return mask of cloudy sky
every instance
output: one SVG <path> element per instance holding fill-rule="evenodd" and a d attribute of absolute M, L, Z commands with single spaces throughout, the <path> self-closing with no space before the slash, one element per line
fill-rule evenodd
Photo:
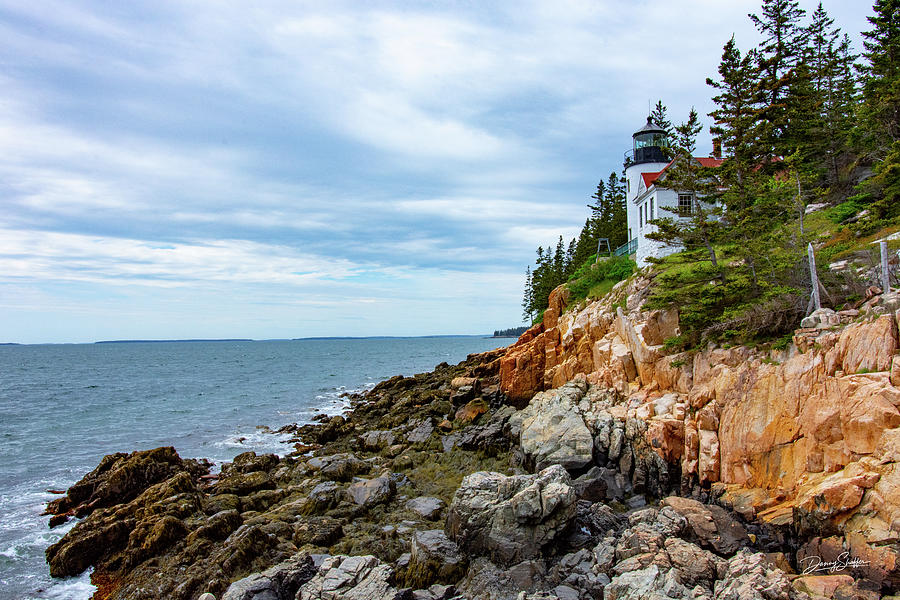
<path fill-rule="evenodd" d="M 711 109 L 705 77 L 715 74 L 723 43 L 734 33 L 745 50 L 758 40 L 746 13 L 758 10 L 758 1 L 730 0 L 351 2 L 160 0 L 113 2 L 0 0 L 0 340 L 29 343 L 132 339 L 482 333 L 519 324 L 524 272 L 538 246 L 578 233 L 597 181 L 619 169 L 632 132 L 643 124 L 649 100 L 663 99 L 676 122 L 694 105 L 704 114 Z M 824 5 L 857 42 L 871 3 L 859 0 L 831 0 Z"/>

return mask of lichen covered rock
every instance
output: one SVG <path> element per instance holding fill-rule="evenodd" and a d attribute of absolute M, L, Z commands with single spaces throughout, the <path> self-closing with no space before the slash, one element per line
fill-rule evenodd
<path fill-rule="evenodd" d="M 525 475 L 509 477 L 494 472 L 477 472 L 465 477 L 454 496 L 448 512 L 446 532 L 467 554 L 488 556 L 499 565 L 510 565 L 539 555 L 542 547 L 551 542 L 563 531 L 576 514 L 576 498 L 568 473 L 560 465 L 553 465 L 534 475 Z"/>
<path fill-rule="evenodd" d="M 533 461 L 536 471 L 557 463 L 569 470 L 577 470 L 589 464 L 593 457 L 593 438 L 585 423 L 578 405 L 588 388 L 584 381 L 570 383 L 560 388 L 536 394 L 527 407 L 511 417 L 512 427 L 520 430 L 520 446 L 525 454 Z"/>

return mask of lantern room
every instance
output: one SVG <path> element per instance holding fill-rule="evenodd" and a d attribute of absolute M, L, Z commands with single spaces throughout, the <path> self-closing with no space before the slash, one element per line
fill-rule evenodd
<path fill-rule="evenodd" d="M 668 141 L 666 131 L 654 123 L 649 116 L 647 122 L 644 126 L 633 134 L 633 154 L 631 158 L 631 164 L 668 162 L 668 158 L 665 150 L 668 146 Z"/>

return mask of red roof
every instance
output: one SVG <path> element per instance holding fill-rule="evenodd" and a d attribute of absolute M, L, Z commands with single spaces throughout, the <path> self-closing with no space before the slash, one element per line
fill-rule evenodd
<path fill-rule="evenodd" d="M 721 158 L 709 157 L 694 157 L 703 167 L 708 168 L 716 168 L 720 166 L 725 161 Z"/>
<path fill-rule="evenodd" d="M 646 188 L 649 188 L 660 174 L 662 172 L 654 172 L 650 173 L 642 173 L 641 175 L 643 179 Z"/>
<path fill-rule="evenodd" d="M 646 188 L 649 189 L 662 174 L 671 166 L 675 159 L 672 160 L 659 172 L 647 173 L 641 173 Z M 721 158 L 709 157 L 692 157 L 697 161 L 705 168 L 717 168 L 725 161 Z"/>

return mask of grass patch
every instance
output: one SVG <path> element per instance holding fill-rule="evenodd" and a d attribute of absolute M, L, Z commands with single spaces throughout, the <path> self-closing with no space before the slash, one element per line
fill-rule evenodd
<path fill-rule="evenodd" d="M 573 275 L 567 284 L 570 294 L 569 304 L 573 305 L 588 298 L 600 298 L 609 293 L 614 285 L 632 275 L 636 269 L 636 264 L 626 257 L 614 256 L 596 263 L 591 258 L 581 266 Z"/>
<path fill-rule="evenodd" d="M 601 298 L 610 292 L 617 282 L 610 280 L 605 280 L 590 288 L 586 298 L 593 299 Z"/>
<path fill-rule="evenodd" d="M 454 493 L 465 476 L 476 471 L 493 471 L 509 474 L 508 459 L 488 456 L 483 452 L 467 451 L 456 448 L 449 452 L 410 452 L 414 467 L 406 472 L 419 494 L 441 498 L 449 505 Z"/>

